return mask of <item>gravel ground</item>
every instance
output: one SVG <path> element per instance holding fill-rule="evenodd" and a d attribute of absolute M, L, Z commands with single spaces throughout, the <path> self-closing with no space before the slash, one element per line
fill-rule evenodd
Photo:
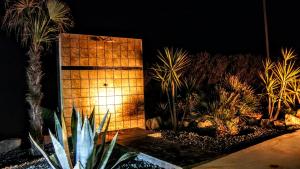
<path fill-rule="evenodd" d="M 120 165 L 115 168 L 117 169 L 162 169 L 161 167 L 154 165 L 145 161 L 138 160 L 134 159 L 130 160 L 125 163 L 121 164 Z M 11 167 L 7 167 L 7 169 L 52 169 L 48 164 L 46 160 L 44 158 L 40 158 L 40 159 L 32 161 L 33 162 L 27 162 L 20 165 L 13 166 Z"/>
<path fill-rule="evenodd" d="M 213 152 L 222 153 L 230 152 L 248 145 L 254 144 L 262 141 L 269 138 L 283 134 L 288 131 L 275 129 L 258 127 L 259 126 L 246 126 L 241 130 L 245 131 L 249 131 L 246 133 L 241 135 L 221 137 L 202 136 L 194 132 L 190 132 L 182 131 L 175 133 L 174 131 L 168 130 L 161 131 L 163 139 L 175 143 L 188 146 L 189 145 L 195 146 L 199 149 L 205 151 L 209 151 Z"/>

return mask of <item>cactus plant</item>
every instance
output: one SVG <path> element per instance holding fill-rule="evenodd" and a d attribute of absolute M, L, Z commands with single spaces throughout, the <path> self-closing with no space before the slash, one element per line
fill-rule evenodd
<path fill-rule="evenodd" d="M 69 146 L 68 141 L 66 126 L 64 118 L 63 113 L 61 113 L 61 124 L 55 112 L 55 117 L 56 138 L 52 133 L 49 129 L 49 131 L 51 140 L 55 151 L 55 155 L 50 156 L 46 154 L 44 150 L 38 145 L 31 135 L 29 135 L 31 141 L 40 152 L 45 158 L 51 167 L 54 169 L 62 168 L 63 169 L 72 169 L 75 164 L 74 169 L 104 169 L 107 164 L 117 140 L 118 133 L 116 133 L 111 142 L 107 148 L 105 146 L 106 132 L 107 134 L 108 127 L 110 120 L 110 116 L 109 112 L 106 113 L 100 124 L 98 128 L 95 127 L 95 117 L 94 110 L 91 114 L 89 118 L 87 116 L 83 117 L 73 106 L 71 123 L 72 139 L 72 146 Z M 120 159 L 111 167 L 114 168 L 119 163 L 132 157 L 136 156 L 136 152 L 128 152 L 121 156 Z M 97 145 L 98 138 L 101 138 L 101 144 Z M 104 129 L 104 127 L 107 117 L 109 118 Z M 73 151 L 70 151 L 70 147 L 72 147 Z"/>

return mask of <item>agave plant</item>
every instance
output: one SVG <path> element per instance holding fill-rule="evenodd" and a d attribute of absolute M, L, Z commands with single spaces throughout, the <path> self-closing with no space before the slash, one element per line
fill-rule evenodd
<path fill-rule="evenodd" d="M 167 95 L 169 106 L 173 130 L 176 130 L 178 121 L 177 118 L 175 98 L 176 96 L 176 90 L 182 85 L 182 81 L 181 77 L 184 73 L 185 69 L 189 64 L 190 63 L 190 59 L 188 58 L 188 54 L 187 52 L 182 50 L 183 49 L 176 49 L 174 52 L 173 48 L 164 48 L 164 53 L 158 51 L 158 59 L 159 59 L 161 63 L 159 64 L 155 64 L 152 68 L 153 72 L 152 77 L 157 80 L 161 82 L 161 85 L 162 91 L 166 93 Z M 170 96 L 171 93 L 171 98 Z"/>
<path fill-rule="evenodd" d="M 73 107 L 71 123 L 72 137 L 72 146 L 69 146 L 66 126 L 64 118 L 63 113 L 61 113 L 61 124 L 55 112 L 55 117 L 56 138 L 50 130 L 49 131 L 51 140 L 55 151 L 55 155 L 48 156 L 45 152 L 32 137 L 33 136 L 29 135 L 31 141 L 47 161 L 50 166 L 54 169 L 73 169 L 104 169 L 106 166 L 112 153 L 114 147 L 117 141 L 118 133 L 116 133 L 108 147 L 105 146 L 106 135 L 108 128 L 110 120 L 110 114 L 107 112 L 101 122 L 98 128 L 95 127 L 95 117 L 94 110 L 91 114 L 89 118 L 86 116 L 83 118 L 79 112 Z M 116 167 L 119 163 L 132 157 L 136 156 L 136 152 L 128 152 L 121 156 L 117 162 L 112 166 L 112 168 Z M 97 142 L 99 138 L 101 138 L 101 142 L 98 146 Z M 108 120 L 106 123 L 107 115 L 109 114 Z M 72 151 L 70 151 L 70 147 L 74 147 Z M 105 128 L 104 127 L 106 121 Z"/>
<path fill-rule="evenodd" d="M 71 16 L 69 7 L 64 3 L 58 0 L 19 0 L 13 1 L 7 0 L 5 4 L 5 13 L 2 21 L 2 28 L 8 32 L 9 34 L 13 32 L 16 38 L 20 41 L 22 46 L 28 49 L 27 55 L 29 56 L 28 67 L 26 68 L 27 82 L 29 90 L 26 96 L 26 100 L 30 106 L 29 113 L 31 132 L 35 138 L 42 142 L 42 129 L 43 123 L 41 115 L 42 111 L 40 105 L 43 95 L 41 91 L 42 86 L 41 81 L 43 74 L 42 70 L 41 57 L 46 48 L 47 50 L 52 42 L 56 40 L 58 34 L 72 27 L 73 23 Z"/>

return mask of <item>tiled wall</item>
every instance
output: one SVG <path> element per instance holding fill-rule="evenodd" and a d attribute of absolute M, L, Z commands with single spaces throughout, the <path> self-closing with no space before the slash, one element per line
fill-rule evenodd
<path fill-rule="evenodd" d="M 144 95 L 142 51 L 142 40 L 138 39 L 83 35 L 71 34 L 60 34 L 60 59 L 61 91 L 61 99 L 64 113 L 68 129 L 70 130 L 71 109 L 73 104 L 81 111 L 85 114 L 90 114 L 95 107 L 96 119 L 98 125 L 108 109 L 111 113 L 111 120 L 109 130 L 114 130 L 137 127 L 145 128 L 144 103 Z"/>

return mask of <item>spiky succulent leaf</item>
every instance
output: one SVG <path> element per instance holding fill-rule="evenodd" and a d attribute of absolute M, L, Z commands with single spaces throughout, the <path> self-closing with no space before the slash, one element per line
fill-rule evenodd
<path fill-rule="evenodd" d="M 72 168 L 71 163 L 70 165 L 65 151 L 63 147 L 59 142 L 53 135 L 49 129 L 50 136 L 55 152 L 55 153 L 57 157 L 61 167 L 63 168 L 61 169 L 70 169 Z"/>
<path fill-rule="evenodd" d="M 74 150 L 74 155 L 76 160 L 74 161 L 79 161 L 80 157 L 80 145 L 82 144 L 81 142 L 81 138 L 82 122 L 82 118 L 80 113 L 79 112 L 75 113 L 77 114 L 77 119 L 78 117 L 77 123 L 76 134 L 77 132 L 76 137 L 76 148 Z"/>
<path fill-rule="evenodd" d="M 75 106 L 73 106 L 72 110 L 71 123 L 72 139 L 72 145 L 74 153 L 76 153 L 76 148 L 77 144 L 76 146 L 77 140 L 77 124 L 78 118 Z M 74 155 L 74 161 L 76 161 L 76 155 Z"/>
<path fill-rule="evenodd" d="M 81 161 L 78 161 L 75 166 L 74 169 L 84 169 L 84 168 L 80 162 Z"/>
<path fill-rule="evenodd" d="M 105 151 L 100 163 L 99 169 L 105 169 L 105 168 L 110 157 L 112 153 L 114 147 L 116 143 L 118 135 L 118 131 L 113 138 L 107 150 Z"/>
<path fill-rule="evenodd" d="M 109 113 L 109 111 L 107 111 L 102 120 L 97 130 L 97 133 L 100 133 L 101 132 L 106 120 L 107 116 Z"/>
<path fill-rule="evenodd" d="M 59 168 L 59 160 L 58 162 L 57 158 L 55 154 L 53 154 L 49 156 L 49 158 L 55 167 L 55 168 Z"/>
<path fill-rule="evenodd" d="M 93 133 L 95 133 L 95 108 L 93 108 L 92 112 L 89 117 L 89 122 L 91 126 Z"/>
<path fill-rule="evenodd" d="M 59 120 L 55 111 L 54 116 L 55 124 L 56 136 L 59 142 L 63 145 L 64 143 L 63 144 L 63 139 L 62 128 Z"/>
<path fill-rule="evenodd" d="M 39 151 L 43 156 L 51 167 L 54 169 L 55 169 L 57 168 L 53 165 L 55 165 L 51 159 L 49 157 L 44 151 L 34 140 L 30 134 L 29 135 L 30 140 L 33 144 Z"/>
<path fill-rule="evenodd" d="M 65 150 L 66 156 L 67 154 L 68 162 L 71 166 L 72 167 L 73 167 L 72 164 L 70 152 L 68 141 L 67 129 L 66 126 L 63 112 L 61 112 L 61 118 L 62 130 L 63 142 L 63 146 Z"/>
<path fill-rule="evenodd" d="M 109 114 L 109 116 L 106 126 L 104 130 L 104 132 L 98 134 L 101 135 L 101 144 L 96 147 L 96 152 L 95 157 L 96 159 L 100 159 L 102 158 L 105 147 L 106 136 L 107 130 L 108 132 L 108 127 L 110 122 L 111 116 L 111 114 Z M 99 160 L 100 161 L 96 161 L 94 165 L 96 166 L 99 166 L 101 161 Z M 100 167 L 96 167 L 98 168 Z"/>
<path fill-rule="evenodd" d="M 124 161 L 137 156 L 137 153 L 135 152 L 126 152 L 128 153 L 123 154 L 118 160 L 111 168 L 111 169 L 115 168 L 118 164 Z"/>
<path fill-rule="evenodd" d="M 81 143 L 79 149 L 79 160 L 82 164 L 84 168 L 86 167 L 88 160 L 93 151 L 94 146 L 93 133 L 91 127 L 87 118 L 85 117 L 83 126 L 81 132 Z"/>

